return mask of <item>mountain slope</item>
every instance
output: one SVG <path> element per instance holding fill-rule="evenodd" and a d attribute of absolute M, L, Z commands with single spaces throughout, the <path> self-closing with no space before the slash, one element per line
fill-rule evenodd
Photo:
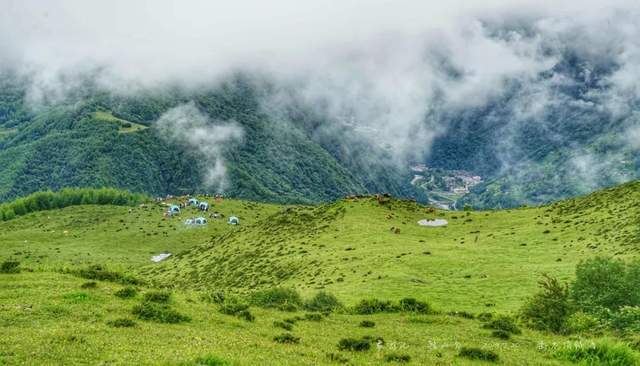
<path fill-rule="evenodd" d="M 60 103 L 35 110 L 26 107 L 22 88 L 6 89 L 0 111 L 0 126 L 13 131 L 0 140 L 0 161 L 8 162 L 0 167 L 0 200 L 6 200 L 40 190 L 73 186 L 90 187 L 110 186 L 158 195 L 213 190 L 202 183 L 206 164 L 191 148 L 166 141 L 153 127 L 153 122 L 172 107 L 193 99 L 199 109 L 215 120 L 234 120 L 243 127 L 244 143 L 222 150 L 229 170 L 227 195 L 276 202 L 314 202 L 333 199 L 355 192 L 386 191 L 409 196 L 412 188 L 399 175 L 387 174 L 381 179 L 365 179 L 371 172 L 353 172 L 322 146 L 311 139 L 303 129 L 287 121 L 277 121 L 261 112 L 255 92 L 245 81 L 237 78 L 212 91 L 191 95 L 182 92 L 153 94 L 135 97 L 116 97 L 112 95 L 88 91 L 75 103 Z"/>
<path fill-rule="evenodd" d="M 640 220 L 640 182 L 633 183 L 544 207 L 496 211 L 458 212 L 434 211 L 408 201 L 391 200 L 380 202 L 372 197 L 354 198 L 315 207 L 287 208 L 254 224 L 243 226 L 231 232 L 213 237 L 211 241 L 182 253 L 158 266 L 149 266 L 140 272 L 158 284 L 245 291 L 280 285 L 294 286 L 305 292 L 326 289 L 344 299 L 358 299 L 374 293 L 385 298 L 400 298 L 409 294 L 425 294 L 437 305 L 444 308 L 471 309 L 490 304 L 500 309 L 513 309 L 536 288 L 538 274 L 545 272 L 566 279 L 581 259 L 596 255 L 636 256 L 640 250 L 640 233 L 637 224 Z M 445 219 L 450 223 L 445 227 L 421 227 L 416 222 L 424 218 Z"/>
<path fill-rule="evenodd" d="M 241 143 L 224 145 L 220 150 L 227 167 L 226 194 L 243 198 L 276 202 L 314 203 L 328 201 L 354 193 L 389 192 L 396 196 L 426 201 L 431 191 L 410 185 L 414 177 L 408 166 L 424 163 L 431 169 L 453 177 L 460 170 L 471 176 L 482 176 L 482 183 L 469 187 L 469 192 L 457 202 L 456 207 L 496 208 L 544 204 L 636 179 L 640 176 L 640 157 L 634 137 L 639 126 L 630 100 L 624 113 L 612 109 L 605 98 L 615 91 L 608 81 L 616 71 L 616 66 L 587 54 L 573 54 L 570 49 L 559 51 L 557 63 L 529 80 L 507 80 L 501 93 L 490 98 L 484 104 L 459 107 L 437 102 L 430 113 L 425 113 L 423 127 L 434 130 L 432 140 L 406 142 L 404 148 L 417 150 L 412 159 L 398 159 L 386 144 L 393 136 L 370 136 L 357 124 L 344 123 L 339 116 L 323 112 L 323 107 L 290 97 L 285 103 L 278 99 L 282 86 L 254 75 L 240 74 L 228 77 L 218 84 L 187 90 L 175 86 L 126 94 L 104 91 L 88 75 L 86 83 L 71 91 L 69 97 L 34 106 L 28 94 L 29 81 L 7 73 L 0 78 L 0 163 L 0 200 L 6 200 L 41 189 L 71 186 L 112 186 L 160 195 L 218 189 L 203 185 L 203 176 L 208 164 L 199 157 L 195 147 L 169 142 L 153 125 L 165 112 L 190 102 L 214 123 L 232 121 L 242 128 L 244 137 Z"/>
<path fill-rule="evenodd" d="M 535 290 L 542 271 L 564 280 L 573 277 L 577 261 L 599 255 L 636 259 L 640 248 L 640 181 L 543 207 L 512 210 L 451 212 L 435 211 L 412 202 L 386 198 L 356 197 L 317 206 L 283 206 L 228 199 L 214 203 L 210 211 L 226 215 L 197 228 L 183 223 L 185 219 L 203 214 L 193 206 L 183 209 L 179 217 L 163 218 L 168 202 L 152 202 L 139 206 L 85 205 L 35 212 L 0 223 L 0 259 L 5 263 L 19 262 L 20 273 L 0 273 L 0 323 L 3 327 L 1 363 L 82 364 L 98 363 L 156 365 L 159 359 L 170 365 L 203 364 L 197 360 L 208 355 L 242 365 L 324 364 L 349 363 L 361 365 L 389 365 L 388 356 L 409 357 L 414 364 L 476 365 L 479 361 L 460 357 L 460 347 L 475 347 L 494 351 L 502 364 L 568 365 L 574 364 L 559 357 L 558 350 L 601 344 L 606 351 L 614 342 L 634 357 L 632 339 L 600 329 L 594 334 L 590 329 L 569 335 L 538 332 L 524 327 L 507 339 L 496 337 L 487 318 L 514 313 Z M 297 288 L 306 301 L 324 289 L 348 307 L 364 299 L 396 300 L 407 297 L 429 302 L 435 311 L 427 313 L 405 312 L 355 314 L 351 308 L 326 314 L 250 306 L 251 322 L 228 314 L 227 303 L 212 303 L 212 298 L 241 294 L 241 302 L 257 289 L 273 289 L 276 284 Z M 132 311 L 160 291 L 171 294 L 165 306 L 191 319 L 177 325 L 138 317 Z M 131 299 L 118 296 L 127 285 L 106 280 L 79 278 L 78 270 L 94 266 L 142 280 Z M 352 352 L 337 346 L 342 339 L 367 337 L 385 340 L 373 343 L 370 351 Z M 447 227 L 421 227 L 415 221 L 424 218 L 448 219 Z M 163 262 L 151 264 L 150 257 L 165 251 L 174 254 Z M 226 216 L 240 216 L 240 226 L 226 224 Z M 283 344 L 276 341 L 285 333 L 298 340 Z"/>

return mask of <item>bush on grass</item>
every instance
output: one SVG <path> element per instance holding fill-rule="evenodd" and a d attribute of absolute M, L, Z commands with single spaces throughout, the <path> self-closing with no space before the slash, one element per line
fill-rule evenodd
<path fill-rule="evenodd" d="M 361 327 L 367 328 L 371 328 L 375 327 L 375 322 L 368 320 L 364 320 L 359 323 L 360 328 Z"/>
<path fill-rule="evenodd" d="M 8 260 L 9 261 L 4 261 L 0 266 L 0 273 L 8 274 L 12 274 L 19 273 L 20 271 L 20 263 L 21 262 Z"/>
<path fill-rule="evenodd" d="M 299 337 L 296 337 L 289 333 L 285 333 L 278 335 L 273 338 L 275 342 L 279 343 L 290 344 L 295 344 L 299 343 L 300 339 Z"/>
<path fill-rule="evenodd" d="M 515 323 L 512 318 L 502 315 L 484 324 L 482 328 L 497 330 L 501 330 L 505 332 L 517 335 L 517 334 L 521 334 L 521 330 L 519 328 Z"/>
<path fill-rule="evenodd" d="M 407 363 L 410 362 L 411 358 L 408 354 L 391 353 L 384 356 L 384 360 L 387 362 Z"/>
<path fill-rule="evenodd" d="M 462 347 L 459 352 L 457 356 L 467 358 L 473 360 L 478 360 L 490 362 L 498 362 L 499 358 L 498 354 L 490 350 L 485 350 L 480 348 L 474 347 Z"/>
<path fill-rule="evenodd" d="M 363 338 L 359 339 L 351 338 L 344 338 L 339 341 L 337 346 L 339 350 L 344 351 L 352 351 L 361 352 L 369 350 L 371 346 L 370 340 Z"/>
<path fill-rule="evenodd" d="M 143 301 L 147 302 L 162 303 L 169 303 L 169 302 L 171 298 L 171 293 L 166 291 L 151 291 L 146 293 L 145 293 L 143 297 Z"/>
<path fill-rule="evenodd" d="M 323 291 L 320 291 L 310 299 L 304 303 L 304 309 L 309 311 L 326 312 L 332 312 L 343 308 L 343 306 L 334 295 Z"/>
<path fill-rule="evenodd" d="M 151 302 L 144 302 L 132 308 L 132 314 L 142 320 L 153 321 L 161 323 L 167 323 L 172 324 L 191 321 L 190 317 L 182 314 L 171 308 L 170 305 Z"/>
<path fill-rule="evenodd" d="M 117 319 L 111 320 L 107 322 L 108 325 L 117 328 L 133 327 L 137 324 L 132 320 L 127 318 L 119 318 Z"/>
<path fill-rule="evenodd" d="M 253 305 L 265 308 L 274 308 L 287 311 L 294 311 L 303 304 L 300 294 L 295 289 L 289 288 L 276 287 L 253 293 L 250 297 L 250 303 Z"/>
<path fill-rule="evenodd" d="M 395 312 L 399 311 L 398 306 L 393 304 L 391 301 L 384 301 L 376 299 L 363 299 L 353 307 L 353 311 L 355 314 L 366 315 L 379 313 L 390 312 Z"/>
<path fill-rule="evenodd" d="M 130 298 L 132 298 L 136 296 L 138 291 L 133 287 L 125 287 L 113 293 L 115 296 L 123 299 Z"/>

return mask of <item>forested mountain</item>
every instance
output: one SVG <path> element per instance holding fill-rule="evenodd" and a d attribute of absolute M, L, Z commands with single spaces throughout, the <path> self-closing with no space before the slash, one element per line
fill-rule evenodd
<path fill-rule="evenodd" d="M 405 177 L 392 169 L 377 173 L 371 170 L 354 170 L 348 161 L 341 161 L 340 156 L 312 139 L 304 123 L 296 124 L 277 120 L 261 111 L 255 90 L 249 82 L 239 76 L 211 90 L 189 93 L 173 90 L 125 97 L 96 91 L 89 87 L 82 94 L 54 104 L 33 108 L 25 103 L 25 85 L 15 78 L 5 76 L 0 92 L 0 200 L 6 200 L 40 190 L 67 187 L 117 187 L 157 195 L 197 192 L 215 192 L 216 188 L 203 184 L 203 173 L 208 162 L 195 148 L 164 139 L 154 125 L 154 121 L 171 108 L 190 101 L 213 121 L 234 121 L 241 126 L 243 133 L 242 142 L 221 150 L 226 164 L 228 185 L 224 193 L 232 196 L 278 202 L 317 202 L 356 193 L 384 191 L 403 196 L 410 196 L 413 190 Z"/>
<path fill-rule="evenodd" d="M 289 101 L 283 106 L 271 108 L 277 88 L 272 82 L 246 74 L 237 74 L 208 87 L 183 89 L 178 86 L 124 93 L 109 91 L 95 85 L 89 77 L 61 99 L 38 104 L 29 101 L 29 79 L 5 72 L 0 90 L 0 200 L 6 200 L 40 190 L 67 187 L 116 187 L 157 195 L 193 192 L 223 192 L 236 197 L 277 202 L 320 202 L 351 194 L 384 192 L 425 201 L 430 192 L 411 184 L 413 174 L 408 167 L 419 162 L 441 173 L 463 171 L 482 177 L 482 182 L 469 188 L 469 193 L 456 197 L 458 209 L 465 205 L 494 208 L 543 203 L 584 193 L 637 178 L 640 166 L 634 134 L 638 129 L 633 101 L 624 100 L 625 110 L 613 110 L 610 103 L 615 91 L 610 81 L 619 66 L 598 56 L 568 50 L 559 51 L 557 62 L 525 82 L 518 79 L 506 80 L 501 92 L 482 104 L 453 108 L 449 106 L 438 108 L 424 119 L 426 124 L 435 118 L 439 129 L 428 150 L 414 160 L 387 159 L 385 147 L 370 147 L 365 139 L 359 140 L 358 126 L 337 123 L 303 102 Z M 182 141 L 173 140 L 155 126 L 165 113 L 189 104 L 212 125 L 230 121 L 242 132 L 239 141 L 200 139 L 198 129 L 182 131 Z M 207 184 L 205 177 L 212 164 L 212 153 L 215 161 L 224 161 L 223 184 Z"/>

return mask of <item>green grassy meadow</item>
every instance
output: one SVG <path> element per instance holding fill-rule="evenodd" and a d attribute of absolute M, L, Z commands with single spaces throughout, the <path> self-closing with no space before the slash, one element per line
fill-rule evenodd
<path fill-rule="evenodd" d="M 478 365 L 495 363 L 458 356 L 462 347 L 475 347 L 496 352 L 502 365 L 559 365 L 572 363 L 555 356 L 559 348 L 587 345 L 617 336 L 607 331 L 557 335 L 522 328 L 508 339 L 495 338 L 478 314 L 514 315 L 534 292 L 543 273 L 570 281 L 579 261 L 599 255 L 630 260 L 638 257 L 640 234 L 640 183 L 635 182 L 587 196 L 542 207 L 494 211 L 442 211 L 391 198 L 353 197 L 317 206 L 284 206 L 226 199 L 209 210 L 225 215 L 199 228 L 183 224 L 186 218 L 201 216 L 195 208 L 185 208 L 179 217 L 165 218 L 166 203 L 152 202 L 136 206 L 82 205 L 32 213 L 0 223 L 0 261 L 19 261 L 20 273 L 0 273 L 0 365 L 225 365 L 377 365 L 401 363 L 389 355 L 408 355 L 410 365 Z M 217 293 L 249 299 L 256 291 L 282 287 L 295 289 L 307 300 L 322 290 L 334 295 L 347 308 L 307 319 L 303 307 L 287 310 L 250 306 L 253 322 L 221 313 L 222 304 L 206 300 L 206 294 Z M 142 319 L 131 312 L 147 293 L 161 287 L 172 294 L 167 306 L 190 319 L 173 325 Z M 349 310 L 361 300 L 374 298 L 395 301 L 409 297 L 428 302 L 433 310 L 427 313 L 401 312 L 358 315 Z M 77 270 L 96 264 L 137 279 L 133 284 L 79 278 Z M 376 340 L 367 351 L 339 350 L 340 339 L 366 337 Z M 422 227 L 416 221 L 423 219 L 447 219 L 447 227 Z M 136 296 L 124 299 L 114 295 L 126 286 L 137 288 Z M 161 263 L 151 263 L 150 257 L 165 251 L 175 254 Z M 277 343 L 273 337 L 290 333 L 298 343 Z M 115 327 L 111 322 L 117 319 L 133 319 L 132 327 Z M 239 216 L 241 225 L 227 225 L 228 216 Z M 359 325 L 364 319 L 376 323 L 368 329 Z M 275 324 L 291 322 L 290 331 Z"/>
<path fill-rule="evenodd" d="M 147 126 L 115 117 L 110 112 L 99 111 L 95 112 L 94 116 L 96 120 L 112 123 L 116 123 L 118 126 L 118 133 L 130 133 L 139 131 L 149 128 Z"/>

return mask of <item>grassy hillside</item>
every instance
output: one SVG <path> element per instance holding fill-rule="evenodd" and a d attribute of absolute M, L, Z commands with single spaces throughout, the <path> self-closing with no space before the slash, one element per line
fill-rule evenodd
<path fill-rule="evenodd" d="M 118 118 L 114 116 L 110 113 L 102 111 L 95 112 L 95 119 L 107 122 L 114 123 L 118 126 L 118 132 L 123 133 L 130 133 L 139 131 L 148 128 L 148 126 L 132 122 L 122 119 Z"/>
<path fill-rule="evenodd" d="M 12 220 L 0 223 L 0 237 L 2 257 L 10 256 L 33 268 L 52 269 L 63 266 L 100 264 L 125 268 L 132 268 L 149 263 L 150 257 L 164 251 L 176 253 L 204 241 L 216 233 L 225 232 L 231 229 L 225 219 L 213 220 L 205 227 L 191 227 L 183 224 L 184 219 L 201 215 L 200 211 L 192 207 L 183 210 L 182 216 L 169 219 L 162 217 L 167 205 L 151 203 L 133 207 L 105 205 L 85 205 L 68 207 L 60 210 L 43 211 L 16 218 Z M 227 216 L 234 215 L 239 217 L 244 224 L 254 222 L 262 216 L 271 214 L 282 206 L 231 200 L 225 200 L 212 208 Z"/>
<path fill-rule="evenodd" d="M 202 227 L 185 226 L 184 219 L 201 215 L 195 208 L 185 208 L 179 217 L 165 218 L 162 214 L 170 202 L 150 203 L 135 207 L 86 205 L 32 213 L 0 223 L 0 262 L 19 262 L 20 273 L 0 273 L 0 323 L 4 328 L 0 344 L 0 364 L 72 364 L 217 365 L 398 364 L 407 356 L 413 365 L 465 365 L 484 364 L 464 356 L 463 347 L 472 347 L 496 353 L 500 365 L 571 365 L 560 353 L 604 344 L 611 349 L 622 340 L 608 330 L 594 330 L 571 335 L 554 335 L 521 328 L 506 339 L 493 337 L 489 317 L 515 313 L 534 292 L 543 271 L 564 280 L 573 278 L 578 261 L 600 255 L 634 259 L 640 249 L 638 226 L 640 219 L 640 181 L 585 196 L 543 207 L 498 211 L 436 212 L 412 202 L 387 198 L 353 197 L 320 206 L 281 206 L 226 199 L 209 209 L 224 215 Z M 394 302 L 407 297 L 430 303 L 430 310 L 395 310 L 389 313 L 358 314 L 353 306 L 371 297 Z M 275 294 L 258 304 L 257 293 L 283 287 L 298 289 L 305 305 L 292 298 L 294 308 L 268 305 Z M 307 304 L 321 290 L 334 295 L 346 308 L 321 315 Z M 145 318 L 134 310 L 141 307 L 146 311 L 177 312 L 177 325 Z M 368 337 L 369 351 L 349 351 L 338 347 L 342 339 Z M 80 271 L 94 264 L 128 277 L 92 277 L 96 270 Z M 164 299 L 145 300 L 159 285 L 172 293 L 167 303 L 154 303 Z M 419 227 L 418 219 L 448 219 L 447 227 Z M 166 251 L 176 254 L 161 263 L 150 263 L 151 256 Z M 232 215 L 240 217 L 240 226 L 227 225 L 226 218 Z M 133 286 L 138 292 L 125 299 L 120 290 Z M 252 305 L 247 313 L 233 309 L 246 301 Z"/>
<path fill-rule="evenodd" d="M 123 300 L 113 294 L 123 286 L 101 282 L 96 289 L 81 289 L 84 280 L 55 273 L 25 273 L 17 275 L 4 275 L 0 285 L 1 312 L 0 319 L 3 329 L 1 360 L 7 365 L 28 364 L 98 364 L 104 362 L 116 365 L 208 365 L 194 360 L 211 354 L 230 362 L 211 365 L 324 365 L 348 364 L 353 365 L 397 365 L 401 363 L 384 361 L 384 355 L 411 354 L 411 365 L 476 365 L 481 363 L 456 356 L 460 346 L 490 347 L 500 354 L 503 365 L 562 365 L 561 361 L 554 359 L 550 350 L 537 350 L 533 341 L 548 345 L 565 342 L 563 337 L 538 334 L 527 331 L 514 341 L 493 340 L 480 321 L 445 315 L 381 314 L 366 316 L 334 314 L 319 321 L 296 321 L 292 333 L 301 339 L 298 344 L 281 344 L 274 341 L 274 337 L 287 332 L 272 324 L 304 314 L 264 309 L 252 310 L 257 320 L 250 322 L 219 313 L 214 305 L 200 301 L 197 294 L 188 292 L 174 295 L 173 306 L 193 319 L 185 324 L 162 324 L 140 321 L 132 328 L 113 328 L 107 322 L 122 318 L 131 318 L 130 309 L 139 302 L 142 295 Z M 341 338 L 366 336 L 383 337 L 387 345 L 379 351 L 375 345 L 369 352 L 340 352 L 336 346 Z M 375 328 L 359 327 L 362 320 L 375 321 Z"/>
<path fill-rule="evenodd" d="M 410 201 L 391 200 L 380 202 L 373 197 L 354 198 L 316 207 L 288 208 L 252 225 L 248 225 L 192 249 L 161 265 L 144 268 L 141 272 L 162 284 L 176 284 L 183 286 L 248 290 L 278 285 L 294 286 L 307 293 L 324 288 L 350 303 L 374 293 L 384 298 L 398 299 L 404 296 L 425 297 L 441 308 L 471 310 L 485 307 L 512 311 L 535 289 L 540 274 L 547 273 L 565 279 L 569 277 L 580 259 L 596 255 L 634 256 L 640 251 L 639 220 L 640 183 L 636 182 L 589 196 L 544 207 L 496 211 L 434 212 Z M 418 220 L 425 219 L 446 219 L 450 223 L 445 227 L 425 227 L 417 225 Z"/>

